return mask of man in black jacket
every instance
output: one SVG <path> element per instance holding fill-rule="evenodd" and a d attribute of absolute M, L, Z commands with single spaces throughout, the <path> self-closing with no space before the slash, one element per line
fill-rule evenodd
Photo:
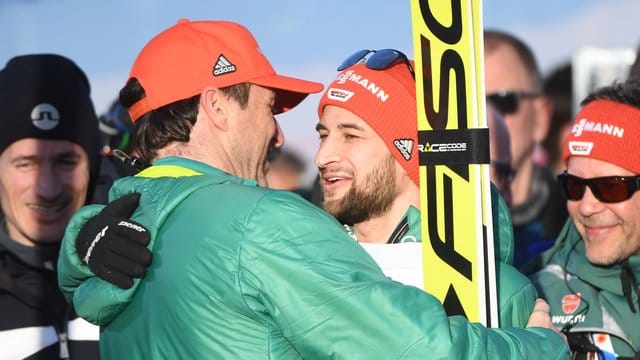
<path fill-rule="evenodd" d="M 98 359 L 98 328 L 76 316 L 71 306 L 67 304 L 57 286 L 56 268 L 60 242 L 67 224 L 73 213 L 90 199 L 99 168 L 98 135 L 98 122 L 90 96 L 89 82 L 80 68 L 68 59 L 54 54 L 14 56 L 0 72 L 0 206 L 4 215 L 0 227 L 0 358 L 57 359 L 65 358 Z"/>

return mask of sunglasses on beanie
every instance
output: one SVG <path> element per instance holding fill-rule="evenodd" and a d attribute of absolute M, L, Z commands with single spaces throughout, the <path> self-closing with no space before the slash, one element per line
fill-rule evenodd
<path fill-rule="evenodd" d="M 520 102 L 523 99 L 531 99 L 536 98 L 542 96 L 542 94 L 537 92 L 515 91 L 502 91 L 494 93 L 487 95 L 487 100 L 495 107 L 497 111 L 504 115 L 515 113 L 518 111 Z"/>
<path fill-rule="evenodd" d="M 599 177 L 586 179 L 573 175 L 569 174 L 565 171 L 557 177 L 561 188 L 568 200 L 575 201 L 581 200 L 584 195 L 587 185 L 595 197 L 600 201 L 606 203 L 614 203 L 628 200 L 640 187 L 640 176 L 617 176 Z"/>
<path fill-rule="evenodd" d="M 376 70 L 383 70 L 388 68 L 397 61 L 401 61 L 406 64 L 413 78 L 415 79 L 415 73 L 413 67 L 405 54 L 395 49 L 390 49 L 374 50 L 364 49 L 356 52 L 344 60 L 337 70 L 340 71 L 359 63 L 364 63 L 369 69 Z"/>

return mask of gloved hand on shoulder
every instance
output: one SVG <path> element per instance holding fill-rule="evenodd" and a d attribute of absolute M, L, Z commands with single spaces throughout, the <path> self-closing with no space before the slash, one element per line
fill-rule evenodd
<path fill-rule="evenodd" d="M 87 264 L 92 271 L 99 277 L 123 289 L 132 287 L 134 278 L 142 278 L 151 263 L 152 257 L 150 250 L 146 247 L 150 241 L 150 235 L 147 229 L 140 224 L 129 219 L 139 204 L 140 193 L 130 193 L 110 203 L 98 214 L 87 221 L 80 231 L 76 240 L 76 250 L 83 263 Z"/>

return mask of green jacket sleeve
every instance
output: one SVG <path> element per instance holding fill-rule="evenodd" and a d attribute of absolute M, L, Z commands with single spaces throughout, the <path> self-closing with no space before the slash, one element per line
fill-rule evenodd
<path fill-rule="evenodd" d="M 82 262 L 76 251 L 76 238 L 82 226 L 92 217 L 96 215 L 103 209 L 104 205 L 90 205 L 82 208 L 74 214 L 67 227 L 61 246 L 58 262 L 58 277 L 59 287 L 69 303 L 73 303 L 76 312 L 79 316 L 96 325 L 104 325 L 111 321 L 131 300 L 139 284 L 140 279 L 134 279 L 134 286 L 128 290 L 123 290 L 97 277 L 86 264 Z"/>
<path fill-rule="evenodd" d="M 507 264 L 496 262 L 496 273 L 499 277 L 501 286 L 498 287 L 498 291 L 500 327 L 525 327 L 533 310 L 536 298 L 538 297 L 537 290 L 530 280 L 512 266 Z"/>
<path fill-rule="evenodd" d="M 507 205 L 495 186 L 491 183 L 491 191 L 494 237 L 496 274 L 498 281 L 498 303 L 500 327 L 525 327 L 532 312 L 538 295 L 535 287 L 527 277 L 523 275 L 512 265 L 514 248 L 513 227 Z"/>
<path fill-rule="evenodd" d="M 58 261 L 58 279 L 59 287 L 68 302 L 73 302 L 73 297 L 76 290 L 84 281 L 95 276 L 91 271 L 87 265 L 82 262 L 76 250 L 76 238 L 81 228 L 89 218 L 99 213 L 104 206 L 102 205 L 90 205 L 82 208 L 73 215 L 65 231 L 65 235 L 62 241 Z"/>
<path fill-rule="evenodd" d="M 266 196 L 259 204 L 247 222 L 239 262 L 238 282 L 247 308 L 259 317 L 281 331 L 303 358 L 394 359 L 405 358 L 456 359 L 526 359 L 569 359 L 568 350 L 563 340 L 551 330 L 540 328 L 518 329 L 488 329 L 478 324 L 470 323 L 461 317 L 447 317 L 439 301 L 422 290 L 388 280 L 367 253 L 344 233 L 335 220 L 322 211 L 288 206 L 282 197 Z M 274 208 L 280 209 L 276 215 Z"/>

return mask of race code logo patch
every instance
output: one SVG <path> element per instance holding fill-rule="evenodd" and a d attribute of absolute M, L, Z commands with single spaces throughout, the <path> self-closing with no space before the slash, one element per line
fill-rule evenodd
<path fill-rule="evenodd" d="M 562 309 L 565 314 L 572 314 L 577 310 L 579 306 L 581 301 L 581 297 L 580 293 L 576 294 L 571 294 L 565 295 L 562 299 Z"/>
<path fill-rule="evenodd" d="M 569 146 L 569 150 L 572 155 L 578 155 L 587 156 L 591 153 L 593 146 L 593 142 L 592 142 L 591 142 L 569 141 L 568 148 Z"/>

